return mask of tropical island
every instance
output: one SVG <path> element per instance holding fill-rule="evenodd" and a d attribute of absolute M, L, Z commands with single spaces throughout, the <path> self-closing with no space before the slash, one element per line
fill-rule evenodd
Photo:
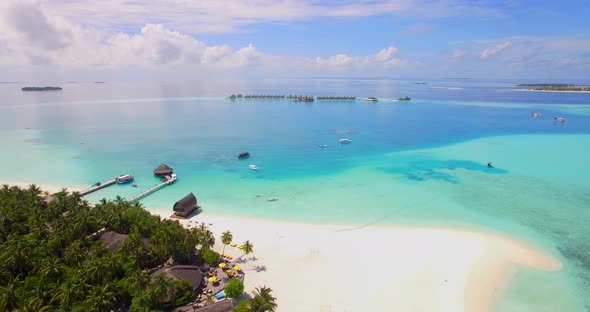
<path fill-rule="evenodd" d="M 59 91 L 63 89 L 60 87 L 47 86 L 45 87 L 24 87 L 20 89 L 23 91 Z"/>
<path fill-rule="evenodd" d="M 529 91 L 550 92 L 590 92 L 590 85 L 586 85 L 564 84 L 518 84 L 517 87 L 525 87 L 526 89 L 520 91 Z"/>
<path fill-rule="evenodd" d="M 395 99 L 398 101 L 410 101 L 411 99 L 411 98 L 406 96 L 406 97 Z"/>
<path fill-rule="evenodd" d="M 221 255 L 211 249 L 215 243 L 214 235 L 205 224 L 188 228 L 173 220 L 163 220 L 158 216 L 152 215 L 138 203 L 130 203 L 118 196 L 113 202 L 105 199 L 93 206 L 83 199 L 78 192 L 68 193 L 65 189 L 51 195 L 32 184 L 26 189 L 4 184 L 0 189 L 0 214 L 2 222 L 0 229 L 0 311 L 151 311 L 155 310 L 186 311 L 210 310 L 209 305 L 216 305 L 214 311 L 274 311 L 277 306 L 270 288 L 264 286 L 255 289 L 252 295 L 244 296 L 244 273 L 238 264 L 241 257 L 253 251 L 253 245 L 247 240 L 241 246 L 242 255 L 235 258 L 224 255 L 226 245 L 233 245 L 231 232 L 225 231 L 221 237 L 224 248 Z M 241 300 L 233 307 L 236 299 Z"/>

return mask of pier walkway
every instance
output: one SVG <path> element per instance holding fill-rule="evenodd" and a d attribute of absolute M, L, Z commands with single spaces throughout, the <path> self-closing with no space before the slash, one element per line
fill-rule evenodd
<path fill-rule="evenodd" d="M 174 174 L 171 176 L 165 176 L 165 181 L 162 182 L 137 195 L 127 200 L 128 203 L 132 203 L 141 199 L 162 188 L 173 183 L 176 179 L 176 177 Z"/>
<path fill-rule="evenodd" d="M 80 196 L 84 196 L 94 192 L 112 185 L 116 183 L 117 179 L 118 178 L 116 178 L 96 184 L 92 186 L 91 187 L 79 192 Z"/>

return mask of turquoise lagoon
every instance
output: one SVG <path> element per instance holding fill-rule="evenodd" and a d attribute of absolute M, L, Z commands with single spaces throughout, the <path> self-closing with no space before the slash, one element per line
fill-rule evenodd
<path fill-rule="evenodd" d="M 205 211 L 218 214 L 299 221 L 342 224 L 343 229 L 368 224 L 407 224 L 482 228 L 515 236 L 547 249 L 566 263 L 564 272 L 548 273 L 521 269 L 496 304 L 496 311 L 584 311 L 590 307 L 590 190 L 588 186 L 590 146 L 590 95 L 516 92 L 511 81 L 425 80 L 426 85 L 407 80 L 375 79 L 280 79 L 252 81 L 218 81 L 158 84 L 65 84 L 63 92 L 21 93 L 19 84 L 0 84 L 0 138 L 6 148 L 0 157 L 4 180 L 84 186 L 125 173 L 134 175 L 139 188 L 117 185 L 88 196 L 89 201 L 118 196 L 129 197 L 159 181 L 150 172 L 163 161 L 175 169 L 178 181 L 141 202 L 167 215 L 176 200 L 193 191 Z M 380 103 L 357 101 L 320 101 L 305 103 L 282 100 L 226 100 L 222 95 L 240 93 L 381 96 Z M 390 98 L 409 95 L 416 99 L 409 102 L 393 102 Z M 236 155 L 245 150 L 252 154 L 249 160 L 238 160 Z M 569 120 L 564 124 L 553 123 L 553 116 L 564 116 Z M 352 144 L 339 145 L 339 138 L 351 138 Z M 533 111 L 542 112 L 542 118 L 530 118 Z M 261 170 L 251 171 L 247 165 L 256 164 Z M 267 197 L 278 197 L 279 201 L 267 202 Z M 496 168 L 485 167 L 490 160 Z M 431 87 L 451 87 L 460 89 L 443 89 Z"/>

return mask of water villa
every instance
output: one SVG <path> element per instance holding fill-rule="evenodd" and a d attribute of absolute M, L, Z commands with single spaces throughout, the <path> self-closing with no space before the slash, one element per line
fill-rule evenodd
<path fill-rule="evenodd" d="M 183 198 L 176 202 L 173 207 L 174 212 L 171 217 L 176 218 L 187 218 L 201 207 L 197 205 L 197 200 L 194 194 L 192 192 Z"/>
<path fill-rule="evenodd" d="M 162 164 L 159 166 L 153 171 L 154 175 L 163 177 L 167 176 L 171 176 L 173 173 L 173 168 L 170 167 L 165 164 Z"/>
<path fill-rule="evenodd" d="M 316 99 L 319 100 L 355 100 L 358 99 L 354 96 L 317 96 Z"/>

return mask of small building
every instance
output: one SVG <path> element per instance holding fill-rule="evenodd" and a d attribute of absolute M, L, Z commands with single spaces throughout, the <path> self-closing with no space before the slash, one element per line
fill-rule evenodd
<path fill-rule="evenodd" d="M 190 304 L 185 306 L 179 307 L 173 310 L 175 312 L 233 312 L 234 310 L 233 301 L 228 299 L 209 304 L 203 307 L 194 307 Z"/>
<path fill-rule="evenodd" d="M 165 164 L 162 164 L 159 166 L 153 171 L 154 175 L 159 176 L 170 176 L 173 172 L 173 168 L 170 167 Z"/>
<path fill-rule="evenodd" d="M 163 274 L 167 277 L 173 280 L 187 280 L 191 284 L 193 291 L 196 291 L 201 285 L 203 281 L 203 274 L 198 266 L 190 265 L 172 265 L 174 266 L 165 267 L 153 273 L 152 276 L 153 277 Z"/>
<path fill-rule="evenodd" d="M 200 208 L 197 204 L 197 200 L 194 194 L 192 192 L 183 198 L 175 203 L 173 207 L 175 217 L 186 218 L 189 216 L 195 211 Z"/>
<path fill-rule="evenodd" d="M 122 246 L 123 242 L 127 239 L 129 235 L 123 234 L 118 233 L 113 231 L 108 231 L 101 234 L 98 238 L 104 243 L 106 248 L 113 253 L 117 253 Z M 142 242 L 146 247 L 149 246 L 149 239 L 145 238 L 142 238 Z"/>

